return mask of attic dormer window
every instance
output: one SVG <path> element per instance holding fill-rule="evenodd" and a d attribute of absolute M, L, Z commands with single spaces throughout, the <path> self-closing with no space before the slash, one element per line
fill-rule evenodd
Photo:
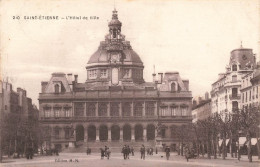
<path fill-rule="evenodd" d="M 60 86 L 57 84 L 54 86 L 55 93 L 59 93 Z"/>
<path fill-rule="evenodd" d="M 232 66 L 232 71 L 237 71 L 237 65 L 235 64 L 233 65 Z"/>
<path fill-rule="evenodd" d="M 172 92 L 176 92 L 176 85 L 173 81 L 173 83 L 171 83 L 171 90 Z"/>

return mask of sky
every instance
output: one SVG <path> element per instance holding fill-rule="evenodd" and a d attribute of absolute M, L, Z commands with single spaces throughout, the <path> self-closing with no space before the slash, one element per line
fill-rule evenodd
<path fill-rule="evenodd" d="M 211 84 L 217 80 L 218 73 L 225 72 L 225 67 L 229 62 L 230 52 L 234 49 L 239 48 L 242 40 L 243 47 L 252 48 L 259 62 L 260 38 L 259 32 L 260 28 L 259 18 L 260 14 L 260 6 L 258 0 L 173 0 L 114 0 L 89 0 L 47 0 L 43 1 L 37 0 L 11 0 L 7 1 L 0 1 L 0 24 L 1 74 L 2 79 L 7 79 L 13 84 L 14 90 L 18 87 L 26 89 L 28 97 L 32 98 L 34 104 L 38 105 L 38 96 L 41 90 L 41 81 L 48 81 L 53 72 L 59 72 L 79 74 L 79 82 L 86 82 L 86 71 L 85 67 L 90 57 L 97 49 L 100 43 L 108 32 L 108 23 L 111 19 L 114 6 L 117 10 L 119 19 L 122 23 L 122 32 L 131 43 L 132 47 L 140 56 L 144 64 L 144 79 L 148 82 L 152 82 L 153 65 L 156 72 L 178 71 L 183 79 L 189 79 L 193 97 L 203 96 L 205 92 L 211 90 Z M 89 20 L 69 20 L 65 19 L 53 20 L 27 20 L 23 17 L 36 15 L 65 17 L 70 16 L 86 16 Z M 90 16 L 95 16 L 99 18 L 90 20 Z"/>

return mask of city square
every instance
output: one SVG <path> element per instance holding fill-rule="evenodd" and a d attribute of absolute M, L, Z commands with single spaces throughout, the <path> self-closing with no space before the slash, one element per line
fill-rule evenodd
<path fill-rule="evenodd" d="M 11 0 L 1 2 L 0 14 L 3 18 L 4 35 L 2 39 L 6 44 L 1 55 L 0 98 L 0 166 L 22 166 L 26 167 L 43 166 L 61 166 L 134 167 L 189 166 L 200 167 L 221 166 L 225 167 L 240 166 L 259 166 L 260 156 L 260 40 L 256 37 L 259 33 L 259 12 L 260 2 L 256 0 L 246 2 L 242 0 L 226 1 L 171 1 L 160 2 L 159 0 L 132 2 L 125 0 L 121 2 L 106 2 L 78 0 L 74 3 L 65 1 L 47 1 L 46 9 L 41 5 L 30 0 L 19 3 Z"/>
<path fill-rule="evenodd" d="M 241 160 L 239 161 L 233 158 L 227 158 L 226 160 L 222 160 L 220 156 L 218 159 L 209 159 L 211 160 L 201 158 L 199 159 L 189 159 L 188 163 L 185 158 L 186 157 L 179 156 L 175 153 L 172 153 L 169 160 L 166 160 L 165 153 L 161 152 L 157 154 L 151 155 L 147 155 L 143 161 L 140 157 L 140 153 L 136 152 L 134 156 L 130 156 L 130 159 L 124 160 L 121 153 L 112 153 L 109 160 L 105 158 L 101 160 L 99 153 L 94 153 L 90 155 L 86 155 L 85 153 L 62 153 L 58 156 L 43 156 L 35 157 L 31 160 L 23 159 L 7 159 L 3 161 L 2 166 L 5 167 L 17 166 L 28 167 L 35 167 L 33 166 L 42 167 L 48 167 L 55 166 L 59 167 L 66 166 L 75 166 L 79 167 L 83 166 L 98 167 L 122 167 L 126 166 L 145 167 L 170 167 L 174 166 L 179 167 L 179 166 L 188 167 L 219 167 L 217 166 L 226 167 L 242 167 L 246 166 L 251 167 L 259 167 L 260 161 L 254 156 L 254 162 L 249 164 L 246 156 L 242 156 Z"/>

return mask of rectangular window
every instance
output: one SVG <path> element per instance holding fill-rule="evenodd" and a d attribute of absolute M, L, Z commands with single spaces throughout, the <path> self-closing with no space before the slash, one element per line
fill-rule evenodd
<path fill-rule="evenodd" d="M 51 115 L 51 113 L 50 109 L 46 109 L 44 112 L 45 116 L 44 114 L 45 117 L 50 117 Z"/>
<path fill-rule="evenodd" d="M 76 117 L 80 117 L 84 116 L 85 104 L 86 103 L 75 103 L 74 106 L 75 115 Z"/>
<path fill-rule="evenodd" d="M 164 106 L 166 107 L 161 107 L 161 116 L 168 116 L 168 107 Z"/>
<path fill-rule="evenodd" d="M 178 107 L 171 107 L 171 116 L 176 116 L 177 112 L 176 114 L 177 108 Z"/>
<path fill-rule="evenodd" d="M 100 72 L 100 77 L 103 78 L 107 78 L 107 69 L 101 69 Z"/>
<path fill-rule="evenodd" d="M 65 109 L 65 117 L 70 117 L 70 110 L 69 109 Z"/>
<path fill-rule="evenodd" d="M 69 139 L 70 137 L 70 130 L 71 129 L 67 128 L 65 130 L 65 139 Z"/>
<path fill-rule="evenodd" d="M 130 69 L 124 69 L 124 73 L 123 78 L 130 78 Z"/>
<path fill-rule="evenodd" d="M 93 79 L 97 78 L 97 70 L 90 70 L 88 71 L 89 79 Z"/>
<path fill-rule="evenodd" d="M 54 115 L 55 117 L 59 117 L 60 115 L 60 109 L 54 109 Z"/>

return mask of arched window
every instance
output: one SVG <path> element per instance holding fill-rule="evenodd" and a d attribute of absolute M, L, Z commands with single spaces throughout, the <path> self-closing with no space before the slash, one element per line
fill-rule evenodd
<path fill-rule="evenodd" d="M 233 65 L 232 66 L 232 71 L 237 71 L 237 65 L 235 64 Z"/>
<path fill-rule="evenodd" d="M 55 93 L 59 93 L 60 86 L 57 84 L 54 86 L 55 92 Z"/>
<path fill-rule="evenodd" d="M 59 139 L 60 135 L 60 128 L 59 127 L 55 127 L 54 134 L 55 132 L 55 138 L 58 139 Z"/>
<path fill-rule="evenodd" d="M 171 83 L 171 90 L 172 92 L 176 92 L 176 85 L 173 81 L 173 83 Z"/>

